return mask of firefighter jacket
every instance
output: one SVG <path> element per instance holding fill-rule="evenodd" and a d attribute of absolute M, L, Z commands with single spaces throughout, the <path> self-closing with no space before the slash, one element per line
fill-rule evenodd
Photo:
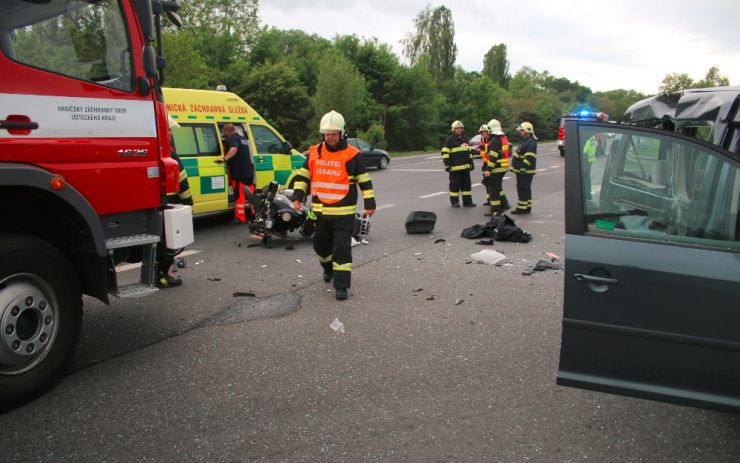
<path fill-rule="evenodd" d="M 493 173 L 503 173 L 509 171 L 509 143 L 506 136 L 496 135 L 491 137 L 489 145 L 489 153 L 488 160 L 483 167 L 484 171 L 489 171 Z"/>
<path fill-rule="evenodd" d="M 342 140 L 334 150 L 322 143 L 310 147 L 308 156 L 295 178 L 293 200 L 304 201 L 308 190 L 312 196 L 312 209 L 314 213 L 319 214 L 325 217 L 354 215 L 357 211 L 357 186 L 362 192 L 365 209 L 375 209 L 376 205 L 372 182 L 357 149 L 347 144 L 346 140 Z"/>
<path fill-rule="evenodd" d="M 445 141 L 441 152 L 446 172 L 472 171 L 473 167 L 473 161 L 471 149 L 467 145 L 468 141 L 461 136 L 459 137 L 452 133 Z"/>
<path fill-rule="evenodd" d="M 537 142 L 535 136 L 529 135 L 518 147 L 512 158 L 512 169 L 514 172 L 534 175 L 536 170 L 537 150 Z"/>

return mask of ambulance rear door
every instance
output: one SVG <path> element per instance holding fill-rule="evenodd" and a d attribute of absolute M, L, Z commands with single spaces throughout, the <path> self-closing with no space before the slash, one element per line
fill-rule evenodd
<path fill-rule="evenodd" d="M 253 157 L 254 158 L 256 173 L 256 188 L 260 188 L 272 181 L 276 181 L 284 186 L 293 169 L 291 151 L 290 149 L 286 149 L 286 145 L 283 139 L 277 133 L 267 126 L 255 124 L 249 124 L 250 137 Z"/>

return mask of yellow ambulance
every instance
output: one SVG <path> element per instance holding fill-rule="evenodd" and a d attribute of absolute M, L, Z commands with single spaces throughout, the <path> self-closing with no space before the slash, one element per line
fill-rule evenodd
<path fill-rule="evenodd" d="M 234 207 L 226 165 L 218 162 L 226 151 L 223 138 L 223 126 L 228 123 L 233 124 L 239 133 L 249 140 L 250 150 L 256 170 L 256 188 L 259 189 L 273 180 L 284 186 L 288 183 L 294 170 L 303 166 L 305 157 L 297 151 L 268 123 L 249 105 L 233 92 L 170 88 L 163 88 L 164 99 L 169 115 L 180 124 L 172 129 L 175 149 L 185 167 L 194 201 L 193 214 L 200 214 L 227 210 Z"/>

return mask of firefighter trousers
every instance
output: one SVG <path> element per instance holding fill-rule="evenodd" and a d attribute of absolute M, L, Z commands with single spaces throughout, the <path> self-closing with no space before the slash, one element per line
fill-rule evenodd
<path fill-rule="evenodd" d="M 516 175 L 518 201 L 516 211 L 525 212 L 531 212 L 532 206 L 532 189 L 531 187 L 534 174 L 518 173 Z"/>
<path fill-rule="evenodd" d="M 506 199 L 503 189 L 503 179 L 506 173 L 507 172 L 501 172 L 497 173 L 491 173 L 485 184 L 489 199 L 489 203 L 491 210 L 492 217 L 497 217 L 503 213 Z"/>
<path fill-rule="evenodd" d="M 459 196 L 462 195 L 463 204 L 465 205 L 472 204 L 472 183 L 469 169 L 464 171 L 449 172 L 449 180 L 450 200 L 452 205 L 459 204 Z"/>
<path fill-rule="evenodd" d="M 313 247 L 325 272 L 333 274 L 334 288 L 350 288 L 352 265 L 351 240 L 355 219 L 354 213 L 350 215 L 329 217 L 319 216 L 316 224 L 316 228 L 313 240 Z"/>

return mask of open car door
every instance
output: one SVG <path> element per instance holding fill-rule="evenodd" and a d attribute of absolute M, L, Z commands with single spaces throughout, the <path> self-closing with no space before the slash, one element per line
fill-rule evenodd
<path fill-rule="evenodd" d="M 674 133 L 625 125 L 567 120 L 566 125 L 566 212 L 565 287 L 561 350 L 557 384 L 722 410 L 740 411 L 740 168 L 739 156 L 719 147 Z"/>

